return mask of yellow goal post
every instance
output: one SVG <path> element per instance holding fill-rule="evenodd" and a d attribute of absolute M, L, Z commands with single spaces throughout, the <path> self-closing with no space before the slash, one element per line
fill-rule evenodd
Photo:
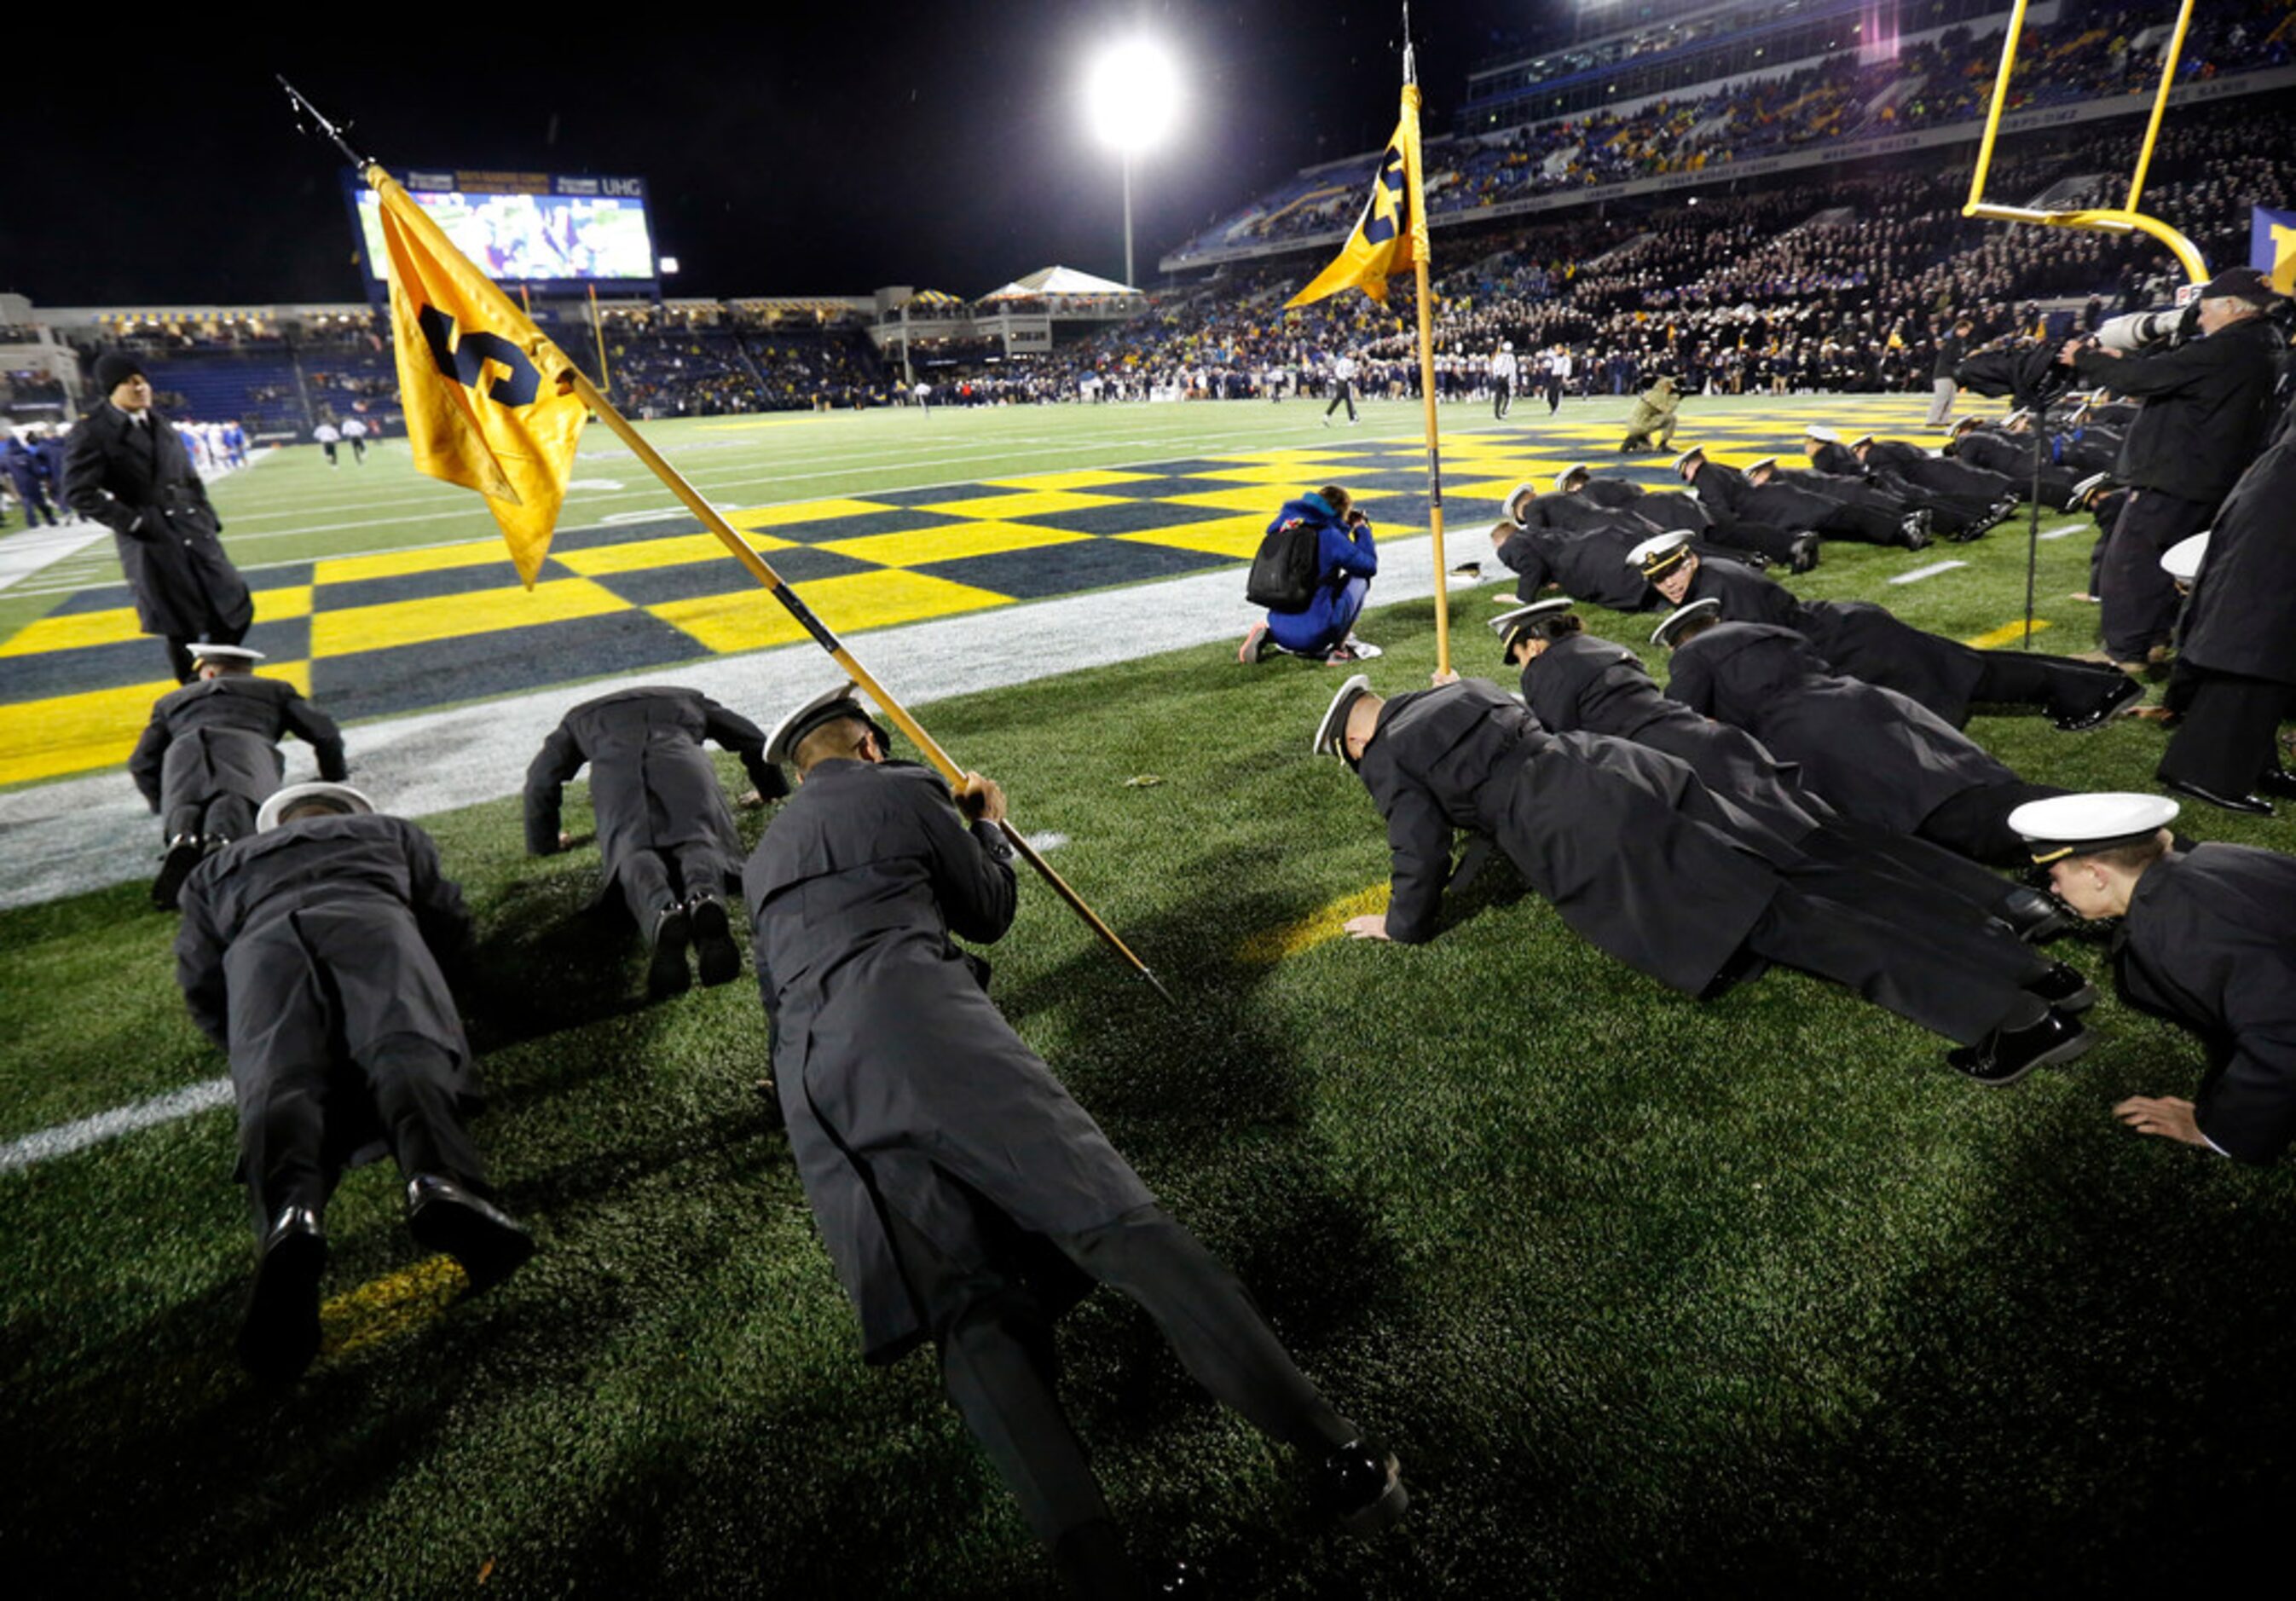
<path fill-rule="evenodd" d="M 2174 31 L 2163 55 L 2160 82 L 2123 208 L 2050 211 L 1993 204 L 1984 199 L 1986 182 L 2000 121 L 2007 104 L 2009 86 L 2029 0 L 2015 0 L 2005 34 L 1997 73 L 1974 168 L 1969 201 L 1963 209 L 1964 216 L 1985 219 L 2118 233 L 2141 233 L 2157 241 L 2174 254 L 2192 284 L 2205 283 L 2210 275 L 2200 250 L 2177 229 L 2138 210 L 2147 173 L 2174 83 L 2176 70 L 2194 9 L 2195 0 L 2181 0 Z"/>

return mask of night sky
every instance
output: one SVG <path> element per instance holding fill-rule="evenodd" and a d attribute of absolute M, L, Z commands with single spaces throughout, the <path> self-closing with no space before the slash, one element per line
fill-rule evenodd
<path fill-rule="evenodd" d="M 354 143 L 390 165 L 635 175 L 650 180 L 658 251 L 681 259 L 669 295 L 852 294 L 898 283 L 973 297 L 1054 261 L 1114 277 L 1123 269 L 1119 166 L 1089 133 L 1079 88 L 1093 45 L 1138 26 L 1179 58 L 1191 106 L 1177 135 L 1136 168 L 1136 253 L 1144 280 L 1162 251 L 1298 167 L 1376 147 L 1393 127 L 1399 80 L 1400 7 L 1327 0 L 1006 0 L 963 4 L 808 4 L 790 21 L 648 28 L 646 7 L 615 10 L 594 29 L 549 6 L 453 8 L 460 17 L 516 16 L 539 32 L 496 37 L 503 66 L 490 68 L 485 34 L 445 27 L 446 10 L 338 6 L 268 23 L 250 13 L 174 12 L 122 59 L 114 26 L 82 39 L 49 39 L 55 7 L 43 23 L 42 58 L 85 63 L 69 75 L 28 71 L 11 97 L 12 158 L 0 182 L 0 286 L 49 306 L 353 300 L 364 295 L 332 148 L 298 135 L 271 74 L 282 71 L 332 117 L 354 120 Z M 1430 133 L 1447 130 L 1469 65 L 1568 0 L 1423 0 L 1413 11 Z M 310 43 L 318 27 L 361 37 L 357 48 Z"/>

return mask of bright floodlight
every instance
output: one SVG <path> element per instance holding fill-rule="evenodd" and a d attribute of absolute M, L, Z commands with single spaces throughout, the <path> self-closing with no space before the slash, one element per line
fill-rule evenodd
<path fill-rule="evenodd" d="M 1125 152 L 1144 150 L 1161 140 L 1175 119 L 1179 95 L 1178 76 L 1171 61 L 1159 47 L 1144 40 L 1132 40 L 1112 47 L 1095 61 L 1087 82 L 1088 111 L 1096 134 L 1106 144 Z"/>

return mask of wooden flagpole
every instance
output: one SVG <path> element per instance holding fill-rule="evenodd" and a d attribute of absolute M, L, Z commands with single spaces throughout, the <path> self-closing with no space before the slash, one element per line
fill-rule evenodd
<path fill-rule="evenodd" d="M 1415 153 L 1406 185 L 1414 250 L 1417 335 L 1427 451 L 1430 518 L 1436 603 L 1436 642 L 1439 675 L 1451 672 L 1447 562 L 1442 498 L 1437 397 L 1432 347 L 1429 250 L 1418 248 L 1418 232 L 1424 225 L 1423 175 Z M 1414 50 L 1410 39 L 1408 2 L 1403 7 L 1405 98 L 1413 123 L 1412 150 L 1419 149 L 1419 103 Z"/>
<path fill-rule="evenodd" d="M 851 653 L 840 640 L 735 528 L 665 460 L 586 376 L 551 341 L 541 339 L 542 347 L 563 364 L 552 377 L 562 391 L 572 391 L 604 423 L 833 660 L 858 689 L 869 696 L 953 788 L 963 793 L 971 789 L 971 778 L 914 718 Z M 1008 818 L 997 825 L 1009 843 L 1100 938 L 1171 1005 L 1172 998 L 1148 966 L 1052 867 Z M 342 130 L 329 123 L 282 77 L 280 81 L 300 119 L 307 119 L 371 178 L 382 170 L 350 148 Z"/>

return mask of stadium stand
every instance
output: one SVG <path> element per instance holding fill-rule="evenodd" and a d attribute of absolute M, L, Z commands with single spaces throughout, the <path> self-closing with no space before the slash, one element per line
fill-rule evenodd
<path fill-rule="evenodd" d="M 1973 139 L 1988 95 L 2007 7 L 1992 0 L 1927 0 L 1898 9 L 1898 35 L 1886 50 L 1852 51 L 1866 8 L 1853 4 L 1794 11 L 1791 39 L 1766 46 L 1763 28 L 1745 25 L 1746 7 L 1720 8 L 1670 47 L 1629 52 L 1569 77 L 1493 86 L 1505 77 L 1477 76 L 1458 120 L 1469 132 L 1425 145 L 1430 221 L 1460 221 L 1474 211 L 1563 192 L 1742 165 L 1783 152 L 1807 152 L 1961 123 Z M 2065 1 L 2053 27 L 2029 26 L 2027 62 L 2013 83 L 2012 111 L 2023 111 L 2146 93 L 2158 82 L 2161 19 L 2142 8 Z M 1304 170 L 1175 250 L 1167 265 L 1208 261 L 1236 250 L 1337 235 L 1350 223 L 1376 152 Z M 2290 66 L 2296 21 L 2280 0 L 2243 0 L 2197 17 L 2177 65 L 2180 84 Z M 1973 12 L 1990 14 L 1924 36 L 1922 13 L 1962 20 Z M 1666 22 L 1652 37 L 1672 39 L 1685 25 Z M 1709 25 L 1729 29 L 1726 40 L 1710 44 Z M 1766 76 L 1728 78 L 1748 67 Z"/>

